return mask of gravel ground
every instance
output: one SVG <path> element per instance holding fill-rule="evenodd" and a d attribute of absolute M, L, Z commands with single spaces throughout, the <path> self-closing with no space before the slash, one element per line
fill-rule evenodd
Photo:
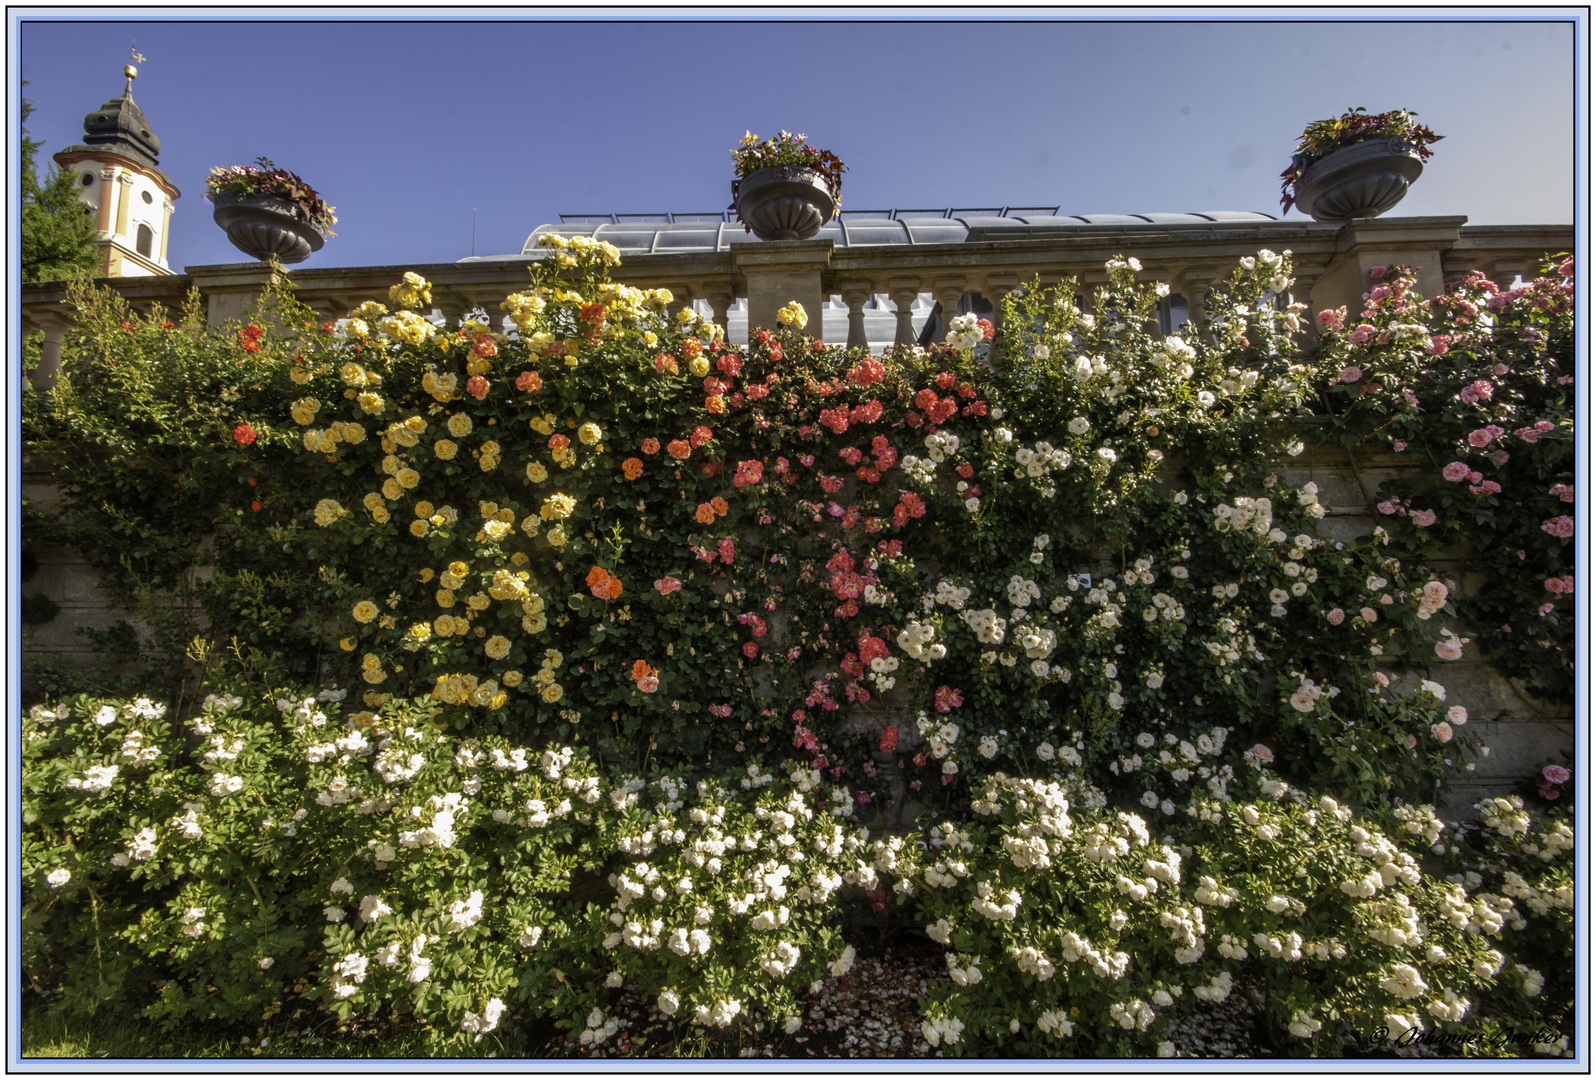
<path fill-rule="evenodd" d="M 802 1059 L 944 1057 L 944 1051 L 931 1047 L 921 1035 L 917 1000 L 933 988 L 950 982 L 941 947 L 911 939 L 896 942 L 876 957 L 861 955 L 850 974 L 838 979 L 826 979 L 819 993 L 801 999 L 803 1026 L 791 1036 L 770 1029 L 718 1037 L 686 1022 L 664 1018 L 649 1002 L 626 990 L 614 1004 L 613 1014 L 620 1019 L 621 1030 L 603 1045 L 582 1047 L 573 1039 L 555 1038 L 544 1052 L 551 1057 L 614 1058 L 696 1056 L 712 1058 L 779 1058 Z M 1178 1017 L 1167 1037 L 1177 1045 L 1179 1057 L 1195 1058 L 1267 1056 L 1254 1046 L 1252 1019 L 1240 992 L 1225 1001 Z"/>

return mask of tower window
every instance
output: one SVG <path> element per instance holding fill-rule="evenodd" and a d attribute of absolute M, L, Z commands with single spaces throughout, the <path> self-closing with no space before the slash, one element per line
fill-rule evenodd
<path fill-rule="evenodd" d="M 81 178 L 81 185 L 86 188 L 92 186 L 94 182 L 94 177 L 92 173 L 85 172 Z"/>
<path fill-rule="evenodd" d="M 148 225 L 140 224 L 137 229 L 136 238 L 136 249 L 139 255 L 149 258 L 152 254 L 153 240 L 153 232 Z"/>
<path fill-rule="evenodd" d="M 153 203 L 152 195 L 147 191 L 143 191 L 141 194 L 143 202 L 147 204 Z"/>

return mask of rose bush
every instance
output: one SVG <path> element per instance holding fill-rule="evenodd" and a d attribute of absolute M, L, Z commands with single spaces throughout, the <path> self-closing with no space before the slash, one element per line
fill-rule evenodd
<path fill-rule="evenodd" d="M 104 293 L 84 292 L 70 378 L 24 405 L 29 444 L 58 467 L 71 536 L 154 628 L 172 724 L 99 672 L 88 696 L 42 705 L 27 729 L 30 965 L 56 986 L 158 987 L 152 1014 L 242 1016 L 298 993 L 315 1007 L 413 1010 L 450 1038 L 489 1034 L 507 1008 L 552 1011 L 592 1042 L 614 1034 L 604 992 L 625 984 L 703 1027 L 788 1022 L 800 989 L 846 962 L 831 897 L 887 883 L 973 936 L 951 954 L 969 992 L 971 956 L 1005 995 L 1041 982 L 1043 942 L 1007 935 L 1011 919 L 1083 919 L 1094 950 L 1133 866 L 1089 854 L 1086 829 L 1126 829 L 1225 882 L 1253 859 L 1245 902 L 1212 920 L 1264 968 L 1202 960 L 1205 978 L 1268 979 L 1273 1030 L 1334 1053 L 1347 1025 L 1383 1017 L 1457 1019 L 1485 991 L 1450 960 L 1405 961 L 1361 942 L 1374 908 L 1340 887 L 1377 870 L 1341 809 L 1379 818 L 1397 799 L 1432 802 L 1475 752 L 1466 708 L 1448 699 L 1443 666 L 1474 639 L 1503 654 L 1479 622 L 1497 588 L 1521 597 L 1523 574 L 1464 597 L 1447 560 L 1482 506 L 1541 507 L 1533 487 L 1485 491 L 1485 469 L 1526 468 L 1561 501 L 1562 441 L 1535 427 L 1572 395 L 1495 372 L 1510 361 L 1548 373 L 1571 363 L 1564 287 L 1551 278 L 1506 299 L 1446 347 L 1478 358 L 1479 371 L 1437 373 L 1427 320 L 1449 319 L 1478 283 L 1426 304 L 1394 285 L 1344 334 L 1333 311 L 1316 354 L 1301 352 L 1289 252 L 1244 258 L 1191 332 L 1156 339 L 1144 329 L 1165 287 L 1138 283 L 1136 260 L 1116 257 L 1082 307 L 1070 282 L 1011 293 L 998 331 L 958 324 L 941 347 L 875 356 L 810 342 L 798 304 L 741 348 L 690 307 L 612 281 L 609 245 L 550 236 L 530 284 L 486 317 L 434 322 L 428 283 L 413 273 L 336 325 L 271 292 L 243 330 L 135 316 Z M 1444 446 L 1479 490 L 1468 503 L 1388 493 L 1387 524 L 1357 541 L 1326 537 L 1318 483 L 1280 480 L 1332 373 L 1328 403 L 1348 442 L 1399 421 L 1409 443 Z M 1126 973 L 1025 1020 L 1062 1046 L 1128 1050 L 1187 982 L 1159 901 L 1126 913 Z M 1283 983 L 1258 943 L 1294 918 L 1357 951 Z M 990 1021 L 1013 999 L 938 999 L 926 1034 L 956 1047 L 1003 1035 Z M 1022 809 L 1002 828 L 959 816 L 1036 783 L 1080 829 L 1038 835 Z M 859 827 L 899 831 L 926 810 L 960 836 L 974 880 L 900 836 L 872 843 Z M 1404 872 L 1404 919 L 1447 926 L 1464 899 Z M 1537 539 L 1535 573 L 1568 594 L 1559 524 Z M 1345 877 L 1299 883 L 1293 855 L 1312 845 Z M 1502 411 L 1459 416 L 1440 387 L 1468 375 L 1472 401 Z M 283 686 L 340 686 L 350 714 Z M 1206 905 L 1172 868 L 1163 899 Z M 1531 453 L 1491 458 L 1514 423 Z M 1478 935 L 1452 938 L 1446 956 L 1473 956 Z M 1568 655 L 1537 645 L 1548 681 Z M 1419 409 L 1401 391 L 1420 384 L 1437 404 Z M 1524 532 L 1525 509 L 1489 519 Z"/>

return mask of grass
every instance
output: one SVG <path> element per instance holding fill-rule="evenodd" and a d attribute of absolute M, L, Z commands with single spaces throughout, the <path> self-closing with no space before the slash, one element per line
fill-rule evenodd
<path fill-rule="evenodd" d="M 299 1020 L 279 1016 L 258 1025 L 232 1025 L 210 1022 L 182 1024 L 168 1031 L 151 1022 L 122 1014 L 86 1017 L 68 1016 L 41 1006 L 36 1000 L 23 1004 L 21 1031 L 21 1056 L 27 1059 L 109 1059 L 132 1058 L 183 1059 L 424 1058 L 550 1057 L 555 1054 L 553 1025 L 537 1021 L 504 1029 L 483 1037 L 479 1043 L 452 1046 L 442 1052 L 428 1041 L 427 1032 L 410 1020 L 394 1024 L 356 1019 L 341 1025 L 335 1016 L 309 1013 Z"/>

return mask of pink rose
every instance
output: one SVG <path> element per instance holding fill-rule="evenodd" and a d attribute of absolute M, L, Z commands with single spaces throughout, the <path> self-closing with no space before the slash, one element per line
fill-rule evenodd
<path fill-rule="evenodd" d="M 1372 624 L 1378 620 L 1378 614 L 1374 609 L 1367 607 L 1362 607 L 1359 613 L 1361 618 L 1367 623 Z"/>
<path fill-rule="evenodd" d="M 1347 366 L 1341 371 L 1340 376 L 1341 381 L 1345 383 L 1354 383 L 1360 381 L 1363 376 L 1361 369 L 1355 366 Z"/>
<path fill-rule="evenodd" d="M 1368 272 L 1371 279 L 1379 279 L 1383 277 L 1387 269 L 1384 265 L 1371 267 Z"/>
<path fill-rule="evenodd" d="M 1453 735 L 1453 730 L 1450 724 L 1442 722 L 1432 726 L 1431 730 L 1433 735 L 1439 742 L 1446 743 L 1452 739 Z"/>
<path fill-rule="evenodd" d="M 1542 775 L 1547 782 L 1560 785 L 1566 783 L 1570 778 L 1571 774 L 1566 768 L 1553 764 L 1545 767 L 1542 771 Z"/>
<path fill-rule="evenodd" d="M 1390 500 L 1386 500 L 1376 505 L 1379 512 L 1385 515 L 1393 515 L 1396 511 L 1395 504 Z"/>
<path fill-rule="evenodd" d="M 646 694 L 651 694 L 657 691 L 660 682 L 656 676 L 651 675 L 637 680 L 637 686 L 640 691 Z"/>
<path fill-rule="evenodd" d="M 1412 749 L 1416 748 L 1417 742 L 1416 736 L 1410 735 L 1406 736 L 1406 744 L 1407 748 Z"/>
<path fill-rule="evenodd" d="M 1405 452 L 1409 444 L 1405 440 L 1397 439 L 1393 439 L 1392 444 L 1392 450 L 1397 453 Z"/>
<path fill-rule="evenodd" d="M 1569 515 L 1562 515 L 1556 518 L 1543 522 L 1541 529 L 1554 537 L 1564 538 L 1572 537 L 1574 530 L 1574 521 Z"/>
<path fill-rule="evenodd" d="M 1271 749 L 1265 745 L 1260 743 L 1254 746 L 1249 752 L 1258 762 L 1266 765 L 1270 763 L 1274 760 L 1274 755 Z"/>
<path fill-rule="evenodd" d="M 1469 470 L 1466 464 L 1454 461 L 1443 468 L 1443 476 L 1448 482 L 1459 482 L 1468 476 Z"/>
<path fill-rule="evenodd" d="M 1436 514 L 1430 510 L 1418 510 L 1411 513 L 1410 518 L 1414 525 L 1421 528 L 1427 528 L 1435 523 L 1437 519 Z"/>
<path fill-rule="evenodd" d="M 1438 357 L 1447 353 L 1449 350 L 1450 339 L 1444 335 L 1431 336 L 1431 343 L 1428 351 L 1430 355 Z"/>
<path fill-rule="evenodd" d="M 1437 656 L 1441 659 L 1449 661 L 1455 661 L 1460 659 L 1462 655 L 1461 643 L 1454 639 L 1446 639 L 1436 643 L 1434 650 Z"/>
<path fill-rule="evenodd" d="M 683 584 L 673 577 L 667 576 L 654 581 L 654 588 L 663 596 L 667 596 L 681 589 Z"/>
<path fill-rule="evenodd" d="M 1326 309 L 1317 314 L 1317 320 L 1320 325 L 1330 330 L 1340 330 L 1343 325 L 1344 314 L 1342 310 Z"/>
<path fill-rule="evenodd" d="M 1326 614 L 1327 621 L 1332 625 L 1338 626 L 1342 624 L 1345 618 L 1345 612 L 1338 607 L 1331 610 Z"/>
<path fill-rule="evenodd" d="M 1481 448 L 1487 445 L 1493 440 L 1488 428 L 1482 428 L 1469 433 L 1467 440 L 1472 447 Z"/>
<path fill-rule="evenodd" d="M 1378 304 L 1391 295 L 1392 289 L 1388 286 L 1380 285 L 1371 290 L 1369 297 L 1371 303 Z"/>

